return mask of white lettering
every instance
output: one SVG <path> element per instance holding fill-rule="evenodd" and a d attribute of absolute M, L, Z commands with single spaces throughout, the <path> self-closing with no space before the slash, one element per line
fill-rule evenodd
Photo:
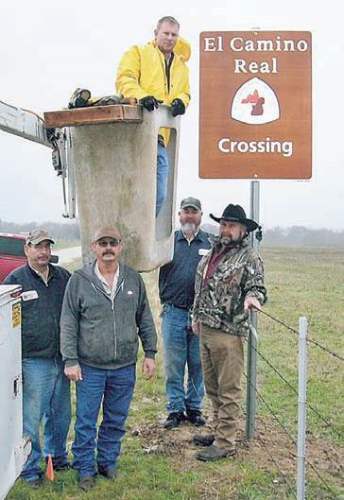
<path fill-rule="evenodd" d="M 257 40 L 256 45 L 257 48 L 255 49 L 258 51 L 273 51 L 273 41 L 271 40 Z"/>
<path fill-rule="evenodd" d="M 250 52 L 292 52 L 299 51 L 304 52 L 308 50 L 308 44 L 306 40 L 289 40 L 291 39 L 282 40 L 278 34 L 275 39 L 269 40 L 257 40 L 251 39 L 245 40 L 241 37 L 235 37 L 230 40 L 229 45 L 232 50 L 236 52 L 243 52 L 241 51 Z"/>
<path fill-rule="evenodd" d="M 234 67 L 234 73 L 247 73 L 249 72 L 254 74 L 259 73 L 278 73 L 277 64 L 277 60 L 274 56 L 272 59 L 271 57 L 271 62 L 265 61 L 258 63 L 254 61 L 248 62 L 243 59 L 235 59 L 234 62 L 235 66 Z"/>
<path fill-rule="evenodd" d="M 258 73 L 259 71 L 258 63 L 256 62 L 251 62 L 249 65 L 249 71 L 252 73 Z"/>
<path fill-rule="evenodd" d="M 244 141 L 233 141 L 228 137 L 226 138 L 221 138 L 218 142 L 218 149 L 223 153 L 239 153 L 243 154 L 252 153 L 264 153 L 279 154 L 285 157 L 291 157 L 293 154 L 293 141 L 285 141 L 271 140 L 269 136 L 264 139 L 259 141 L 252 141 L 248 142 Z"/>
<path fill-rule="evenodd" d="M 212 51 L 223 51 L 223 39 L 222 35 L 217 37 L 208 37 L 204 38 L 204 50 L 205 52 Z"/>
<path fill-rule="evenodd" d="M 246 63 L 246 61 L 242 59 L 236 59 L 234 60 L 235 66 L 234 73 L 247 73 L 247 70 L 245 69 Z"/>
<path fill-rule="evenodd" d="M 234 51 L 242 51 L 243 49 L 242 45 L 243 41 L 243 39 L 239 37 L 234 37 L 236 38 L 232 38 L 230 42 L 230 48 Z M 239 44 L 236 43 L 239 42 Z"/>
<path fill-rule="evenodd" d="M 308 47 L 308 45 L 306 41 L 305 40 L 301 40 L 297 42 L 297 47 L 299 51 L 307 51 Z"/>
<path fill-rule="evenodd" d="M 292 40 L 284 40 L 284 51 L 295 51 L 295 42 Z"/>
<path fill-rule="evenodd" d="M 222 138 L 218 143 L 218 147 L 221 152 L 225 153 L 229 153 L 231 151 L 228 148 L 228 147 L 229 146 L 225 147 L 225 143 L 230 143 L 230 139 L 226 138 Z"/>
<path fill-rule="evenodd" d="M 242 153 L 247 153 L 249 149 L 249 144 L 246 142 L 242 141 L 238 143 L 237 146 L 238 151 Z"/>

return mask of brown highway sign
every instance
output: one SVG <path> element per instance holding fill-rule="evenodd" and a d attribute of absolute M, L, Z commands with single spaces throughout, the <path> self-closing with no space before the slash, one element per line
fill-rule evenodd
<path fill-rule="evenodd" d="M 200 123 L 199 127 L 200 155 L 199 174 L 201 178 L 296 179 L 309 179 L 312 175 L 312 42 L 311 32 L 291 31 L 232 31 L 228 32 L 203 32 L 200 36 Z"/>

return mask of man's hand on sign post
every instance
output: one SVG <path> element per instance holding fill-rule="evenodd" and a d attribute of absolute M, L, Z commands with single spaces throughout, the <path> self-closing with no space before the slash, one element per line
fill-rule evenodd
<path fill-rule="evenodd" d="M 260 303 L 257 298 L 252 296 L 247 296 L 244 302 L 244 307 L 245 311 L 251 310 L 253 311 L 257 310 L 259 311 L 261 310 L 261 306 Z"/>
<path fill-rule="evenodd" d="M 82 375 L 81 369 L 78 363 L 77 365 L 69 366 L 70 367 L 65 366 L 64 372 L 66 376 L 69 380 L 77 382 L 78 381 L 83 380 Z"/>
<path fill-rule="evenodd" d="M 151 379 L 155 374 L 156 367 L 155 360 L 150 358 L 144 358 L 142 366 L 142 370 L 143 374 L 147 379 Z"/>

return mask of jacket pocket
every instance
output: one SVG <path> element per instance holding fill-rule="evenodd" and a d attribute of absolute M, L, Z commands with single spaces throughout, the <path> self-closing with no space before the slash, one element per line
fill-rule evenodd
<path fill-rule="evenodd" d="M 118 345 L 117 359 L 122 363 L 127 363 L 131 362 L 134 363 L 136 362 L 139 344 L 138 339 L 137 339 L 133 341 L 125 340 L 119 342 Z"/>

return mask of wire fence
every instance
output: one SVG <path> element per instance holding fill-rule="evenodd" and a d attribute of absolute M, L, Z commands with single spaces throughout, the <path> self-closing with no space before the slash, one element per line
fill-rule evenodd
<path fill-rule="evenodd" d="M 292 434 L 280 417 L 278 416 L 277 412 L 262 394 L 255 384 L 253 388 L 256 394 L 257 399 L 265 408 L 271 416 L 277 427 L 281 429 L 292 445 L 296 447 L 297 443 L 296 437 Z M 295 396 L 299 396 L 298 390 L 295 386 L 261 351 L 260 349 L 251 346 L 259 358 Z M 340 438 L 344 437 L 343 432 L 334 425 L 328 417 L 323 415 L 321 411 L 315 406 L 307 401 L 307 409 L 336 434 Z M 335 498 L 336 494 L 316 466 L 307 457 L 305 462 L 309 468 L 313 471 L 331 498 Z M 282 470 L 276 459 L 271 452 L 271 450 L 266 449 L 266 451 L 287 485 L 291 494 L 297 498 L 296 486 L 292 486 L 288 477 Z M 340 361 L 344 361 L 344 358 L 339 354 L 333 351 L 314 338 L 307 335 L 307 343 L 313 345 Z M 289 331 L 298 336 L 299 332 L 282 320 L 265 311 L 260 310 L 260 313 L 264 315 L 276 323 L 282 326 Z M 253 386 L 245 373 L 248 384 Z M 266 448 L 262 440 L 260 444 Z"/>

